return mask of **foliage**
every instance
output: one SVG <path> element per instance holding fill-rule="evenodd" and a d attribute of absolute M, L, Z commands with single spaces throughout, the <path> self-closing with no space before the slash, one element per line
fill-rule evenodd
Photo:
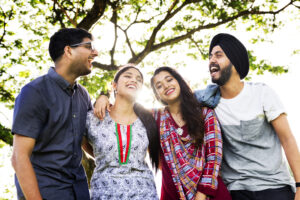
<path fill-rule="evenodd" d="M 185 65 L 184 61 L 176 61 L 170 60 L 169 55 L 179 55 L 205 61 L 208 57 L 208 49 L 210 40 L 216 29 L 220 27 L 229 31 L 243 28 L 244 32 L 258 33 L 250 39 L 252 43 L 267 42 L 267 34 L 284 26 L 279 17 L 284 13 L 290 13 L 294 21 L 299 21 L 300 7 L 299 0 L 287 0 L 283 1 L 271 0 L 259 1 L 251 0 L 247 1 L 225 0 L 119 0 L 78 0 L 74 1 L 64 0 L 1 0 L 0 11 L 0 102 L 12 109 L 16 95 L 24 84 L 45 73 L 52 64 L 47 51 L 47 46 L 51 35 L 61 27 L 76 27 L 83 28 L 92 32 L 99 45 L 99 55 L 94 65 L 95 69 L 92 74 L 79 80 L 88 90 L 93 100 L 99 93 L 110 89 L 107 83 L 112 81 L 113 73 L 122 65 L 128 63 L 134 63 L 146 68 L 160 64 L 167 65 L 171 62 L 179 65 Z M 287 73 L 287 68 L 280 66 L 272 66 L 269 61 L 263 60 L 257 56 L 249 48 L 250 69 L 257 74 L 262 74 L 266 71 L 276 74 Z M 8 144 L 12 145 L 12 136 L 9 129 L 0 122 L 0 138 Z M 93 163 L 84 158 L 83 162 L 88 176 L 92 175 Z M 299 54 L 300 49 L 296 49 L 292 54 Z"/>
<path fill-rule="evenodd" d="M 108 71 L 100 70 L 98 71 L 97 71 L 88 76 L 82 77 L 81 78 L 79 82 L 84 86 L 86 87 L 92 99 L 93 100 L 97 98 L 100 94 L 101 91 L 109 91 L 109 83 L 113 81 L 113 75 L 115 71 Z"/>
<path fill-rule="evenodd" d="M 157 59 L 166 59 L 171 53 L 182 52 L 182 56 L 188 56 L 195 59 L 207 59 L 209 42 L 214 30 L 220 26 L 229 30 L 239 29 L 242 23 L 244 31 L 252 32 L 257 31 L 259 35 L 252 39 L 252 43 L 266 41 L 265 34 L 274 31 L 283 26 L 278 16 L 288 12 L 295 16 L 299 16 L 299 1 L 295 0 L 278 1 L 274 0 L 259 1 L 209 0 L 81 0 L 72 1 L 65 0 L 2 0 L 0 8 L 0 101 L 12 109 L 14 100 L 22 85 L 26 83 L 40 75 L 45 73 L 51 64 L 47 50 L 49 38 L 55 31 L 62 27 L 79 27 L 91 31 L 100 44 L 99 51 L 99 56 L 94 64 L 95 70 L 91 76 L 81 78 L 80 82 L 86 87 L 94 99 L 101 91 L 109 89 L 107 83 L 111 81 L 114 73 L 120 65 L 130 62 L 146 67 L 156 65 Z M 271 66 L 268 62 L 257 57 L 249 49 L 249 54 L 252 70 L 261 75 L 265 70 L 277 74 L 284 73 L 288 70 L 281 66 Z"/>
<path fill-rule="evenodd" d="M 256 56 L 253 55 L 253 51 L 248 51 L 248 54 L 250 63 L 252 63 L 249 70 L 256 71 L 256 74 L 261 75 L 266 71 L 270 72 L 276 75 L 283 73 L 287 73 L 288 71 L 288 69 L 286 69 L 281 66 L 271 66 L 266 60 L 262 60 L 258 61 Z"/>
<path fill-rule="evenodd" d="M 0 63 L 0 98 L 1 102 L 5 102 L 12 107 L 12 106 L 16 92 L 18 92 L 20 87 L 31 78 L 37 73 L 44 68 L 44 64 L 50 60 L 44 56 L 46 51 L 43 45 L 49 40 L 48 35 L 48 25 L 42 16 L 46 7 L 45 5 L 29 7 L 27 1 L 17 0 L 4 0 L 0 6 Z"/>
<path fill-rule="evenodd" d="M 8 200 L 17 199 L 16 194 L 16 192 L 14 184 L 14 171 L 10 163 L 11 163 L 12 147 L 9 145 L 0 140 L 0 157 L 1 155 L 0 164 L 0 178 L 1 176 L 0 183 L 1 187 L 0 188 L 0 200 Z"/>
<path fill-rule="evenodd" d="M 6 143 L 10 145 L 12 145 L 13 141 L 13 138 L 11 132 L 10 134 L 10 129 L 9 129 L 5 127 L 0 124 L 0 139 L 4 141 Z"/>

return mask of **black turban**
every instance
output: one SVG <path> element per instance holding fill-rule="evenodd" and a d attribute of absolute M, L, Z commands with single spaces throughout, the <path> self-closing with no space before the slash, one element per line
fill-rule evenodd
<path fill-rule="evenodd" d="M 249 71 L 249 60 L 246 48 L 245 47 L 238 39 L 233 36 L 229 34 L 223 33 L 222 33 L 215 35 L 211 42 L 209 48 L 209 52 L 210 54 L 214 46 L 219 45 L 222 49 L 231 62 L 232 63 L 239 74 L 240 75 L 240 79 L 242 79 L 246 77 Z"/>

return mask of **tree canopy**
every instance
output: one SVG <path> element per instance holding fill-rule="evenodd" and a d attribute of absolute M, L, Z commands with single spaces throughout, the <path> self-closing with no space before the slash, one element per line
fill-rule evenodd
<path fill-rule="evenodd" d="M 92 96 L 97 95 L 99 91 L 107 90 L 107 82 L 111 80 L 114 72 L 122 65 L 128 63 L 139 64 L 144 67 L 150 67 L 155 65 L 155 60 L 147 60 L 150 54 L 160 55 L 163 51 L 165 55 L 180 51 L 183 56 L 189 56 L 195 59 L 207 59 L 209 42 L 211 38 L 211 31 L 221 26 L 231 30 L 238 29 L 240 24 L 244 24 L 245 31 L 262 31 L 266 34 L 275 31 L 284 25 L 278 17 L 283 13 L 289 12 L 294 16 L 294 20 L 299 20 L 300 8 L 299 0 L 280 1 L 274 0 L 259 1 L 255 0 L 242 1 L 230 0 L 142 0 L 32 0 L 28 1 L 22 0 L 4 0 L 0 6 L 0 102 L 12 108 L 14 100 L 22 85 L 30 80 L 35 78 L 47 69 L 51 63 L 47 50 L 49 38 L 54 32 L 63 27 L 78 27 L 91 31 L 99 43 L 99 57 L 94 63 L 95 70 L 91 76 L 82 78 L 81 83 L 86 86 Z M 259 74 L 267 71 L 277 74 L 287 72 L 287 68 L 280 66 L 271 66 L 268 62 L 256 56 L 249 49 L 250 66 L 251 70 Z M 251 40 L 253 43 L 266 41 L 267 35 L 259 35 Z M 1 138 L 7 142 L 12 142 L 6 137 L 2 137 L 2 132 L 9 134 L 9 130 L 1 125 Z M 165 50 L 170 50 L 167 54 Z"/>

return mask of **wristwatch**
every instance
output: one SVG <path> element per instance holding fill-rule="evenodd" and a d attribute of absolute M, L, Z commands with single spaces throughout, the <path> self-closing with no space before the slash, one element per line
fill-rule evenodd
<path fill-rule="evenodd" d="M 300 182 L 296 182 L 295 185 L 296 187 L 300 187 Z"/>

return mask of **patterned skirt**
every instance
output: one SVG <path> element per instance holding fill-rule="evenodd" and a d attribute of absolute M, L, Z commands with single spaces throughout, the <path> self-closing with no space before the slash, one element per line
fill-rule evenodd
<path fill-rule="evenodd" d="M 91 199 L 94 200 L 158 200 L 155 184 L 153 179 L 149 179 L 144 177 L 132 176 L 125 176 L 127 177 L 119 176 L 121 177 L 113 176 L 109 176 L 103 177 L 103 176 L 98 178 L 94 177 L 91 182 Z"/>

